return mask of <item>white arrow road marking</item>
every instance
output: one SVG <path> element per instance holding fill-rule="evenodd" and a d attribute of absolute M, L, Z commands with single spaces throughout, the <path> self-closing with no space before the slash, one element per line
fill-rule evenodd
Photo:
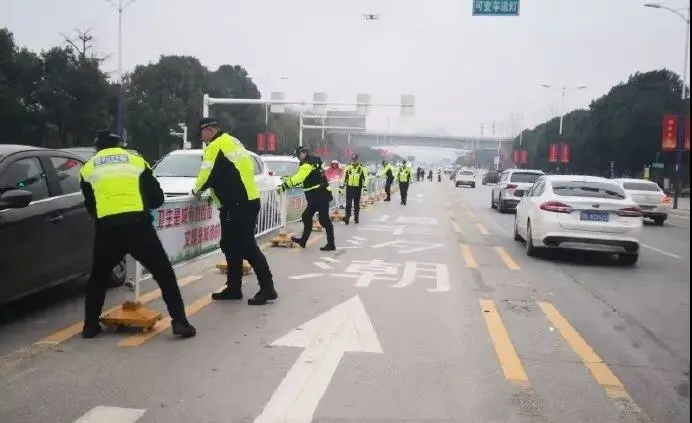
<path fill-rule="evenodd" d="M 361 245 L 361 242 L 353 240 L 348 239 L 345 241 L 353 245 L 359 245 L 357 246 Z"/>
<path fill-rule="evenodd" d="M 352 238 L 359 241 L 366 241 L 366 238 L 361 237 L 357 236 L 353 236 L 350 238 Z"/>
<path fill-rule="evenodd" d="M 385 214 L 375 219 L 373 219 L 373 221 L 378 222 L 386 222 L 390 216 Z"/>
<path fill-rule="evenodd" d="M 262 412 L 253 422 L 258 423 L 274 423 L 278 422 L 311 423 L 315 411 L 329 384 L 345 352 L 358 352 L 383 353 L 378 337 L 359 297 L 355 296 L 300 326 L 274 342 L 271 346 L 284 346 L 305 348 L 276 390 Z"/>
<path fill-rule="evenodd" d="M 331 257 L 320 257 L 322 260 L 327 262 L 336 263 L 340 261 Z"/>
<path fill-rule="evenodd" d="M 102 406 L 96 406 L 73 423 L 135 423 L 139 418 L 143 416 L 146 411 L 145 409 L 138 409 Z"/>
<path fill-rule="evenodd" d="M 309 273 L 311 274 L 306 274 L 291 276 L 288 277 L 291 279 L 293 279 L 298 280 L 312 278 L 322 276 L 322 274 L 320 273 Z"/>
<path fill-rule="evenodd" d="M 333 268 L 329 265 L 325 263 L 319 262 L 314 262 L 313 264 L 318 267 L 325 270 L 332 270 Z"/>

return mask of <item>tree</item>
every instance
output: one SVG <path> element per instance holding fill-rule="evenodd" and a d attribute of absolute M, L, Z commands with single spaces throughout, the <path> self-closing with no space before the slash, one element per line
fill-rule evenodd
<path fill-rule="evenodd" d="M 559 137 L 559 118 L 554 118 L 522 133 L 523 148 L 527 148 L 531 167 L 548 169 L 552 166 L 548 161 L 549 144 L 567 142 L 571 146 L 570 171 L 608 176 L 612 161 L 617 175 L 639 175 L 644 167 L 657 160 L 663 162 L 668 170 L 673 168 L 673 158 L 671 154 L 661 154 L 661 127 L 662 115 L 669 113 L 689 113 L 689 100 L 681 101 L 681 81 L 677 74 L 667 70 L 658 70 L 649 72 L 632 74 L 627 81 L 615 86 L 605 95 L 591 102 L 588 110 L 576 110 L 564 116 L 563 136 Z M 518 137 L 514 145 L 518 148 Z"/>

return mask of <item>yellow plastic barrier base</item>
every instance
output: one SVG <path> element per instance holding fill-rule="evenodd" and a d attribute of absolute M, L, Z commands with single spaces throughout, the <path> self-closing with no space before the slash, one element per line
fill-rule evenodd
<path fill-rule="evenodd" d="M 338 210 L 334 210 L 330 215 L 330 220 L 334 222 L 338 222 L 343 221 L 345 216 L 337 209 Z"/>
<path fill-rule="evenodd" d="M 321 232 L 323 229 L 323 227 L 318 223 L 320 222 L 313 222 L 312 230 L 315 231 Z"/>
<path fill-rule="evenodd" d="M 161 320 L 163 316 L 162 313 L 143 306 L 140 302 L 127 301 L 118 308 L 110 313 L 104 314 L 100 319 L 101 323 L 109 327 L 113 327 L 117 328 L 124 327 L 133 327 L 142 329 L 144 331 L 148 331 L 152 329 L 157 321 Z"/>
<path fill-rule="evenodd" d="M 242 265 L 243 269 L 243 275 L 248 275 L 252 272 L 252 268 L 248 262 L 244 260 Z M 216 265 L 216 267 L 220 272 L 225 274 L 228 270 L 228 264 L 225 262 L 221 262 Z"/>
<path fill-rule="evenodd" d="M 274 247 L 278 247 L 293 248 L 294 244 L 294 243 L 289 235 L 285 233 L 279 233 L 278 235 L 274 237 L 271 241 L 271 245 Z"/>

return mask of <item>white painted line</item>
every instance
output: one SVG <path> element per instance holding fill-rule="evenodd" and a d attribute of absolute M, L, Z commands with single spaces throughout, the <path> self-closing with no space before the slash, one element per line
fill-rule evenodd
<path fill-rule="evenodd" d="M 355 296 L 302 325 L 276 341 L 271 345 L 305 348 L 276 390 L 254 423 L 274 423 L 279 422 L 310 423 L 317 407 L 329 385 L 345 352 L 358 352 L 383 353 L 378 337 L 359 297 Z"/>
<path fill-rule="evenodd" d="M 645 248 L 673 258 L 678 259 L 682 259 L 682 257 L 680 256 L 666 251 L 646 244 L 641 243 L 640 245 Z"/>
<path fill-rule="evenodd" d="M 352 238 L 359 241 L 366 241 L 366 238 L 361 237 L 357 236 L 353 236 L 350 238 Z"/>
<path fill-rule="evenodd" d="M 143 416 L 146 411 L 145 409 L 137 409 L 116 407 L 104 406 L 96 406 L 73 423 L 135 423 L 139 418 Z"/>
<path fill-rule="evenodd" d="M 313 264 L 318 267 L 324 270 L 332 270 L 333 268 L 329 265 L 325 263 L 319 262 L 314 262 Z"/>
<path fill-rule="evenodd" d="M 346 242 L 351 243 L 349 244 L 360 246 L 361 244 L 361 242 L 353 240 L 347 239 Z"/>
<path fill-rule="evenodd" d="M 336 248 L 338 249 L 352 249 L 363 248 L 359 245 L 355 246 L 340 246 Z"/>
<path fill-rule="evenodd" d="M 340 261 L 331 257 L 320 257 L 322 260 L 327 262 L 336 263 Z"/>
<path fill-rule="evenodd" d="M 299 280 L 304 279 L 312 278 L 322 276 L 322 274 L 320 273 L 309 273 L 311 274 L 306 274 L 291 276 L 289 276 L 289 279 Z"/>

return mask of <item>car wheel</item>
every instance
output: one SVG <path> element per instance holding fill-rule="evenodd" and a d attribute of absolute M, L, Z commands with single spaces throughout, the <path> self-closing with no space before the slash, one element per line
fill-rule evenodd
<path fill-rule="evenodd" d="M 537 254 L 537 248 L 534 246 L 533 241 L 531 223 L 529 220 L 527 223 L 526 246 L 526 252 L 527 256 L 531 257 L 535 257 Z"/>
<path fill-rule="evenodd" d="M 636 253 L 634 254 L 619 254 L 618 257 L 618 262 L 622 265 L 628 266 L 632 266 L 636 264 L 638 260 L 640 254 Z"/>
<path fill-rule="evenodd" d="M 515 215 L 514 224 L 514 240 L 517 241 L 523 241 L 523 240 L 518 232 L 518 219 Z"/>
<path fill-rule="evenodd" d="M 121 286 L 125 284 L 127 277 L 127 267 L 126 260 L 124 257 L 121 262 L 116 265 L 111 273 L 110 282 L 109 286 L 113 288 Z"/>
<path fill-rule="evenodd" d="M 471 185 L 471 188 L 474 188 L 474 190 L 476 186 L 475 183 Z"/>
<path fill-rule="evenodd" d="M 492 193 L 491 194 L 491 199 L 490 204 L 492 209 L 496 209 L 496 205 L 494 201 L 494 199 Z"/>
<path fill-rule="evenodd" d="M 659 217 L 657 217 L 653 219 L 655 225 L 658 226 L 663 226 L 665 221 L 665 218 Z"/>
<path fill-rule="evenodd" d="M 506 211 L 505 207 L 503 205 L 503 201 L 501 195 L 498 200 L 498 203 L 497 208 L 500 213 L 504 214 Z"/>

